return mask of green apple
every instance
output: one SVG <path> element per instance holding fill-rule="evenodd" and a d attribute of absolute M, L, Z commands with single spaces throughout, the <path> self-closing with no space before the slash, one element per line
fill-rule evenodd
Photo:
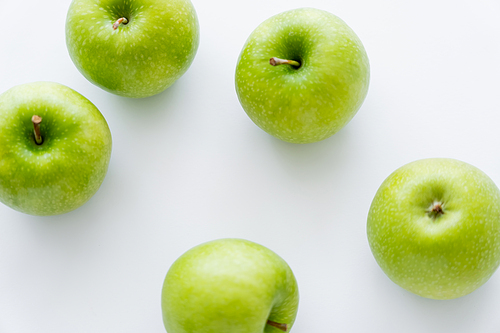
<path fill-rule="evenodd" d="M 370 247 L 377 262 L 390 279 L 402 287 L 420 296 L 436 299 L 453 299 L 470 293 L 485 283 L 500 265 L 500 191 L 491 179 L 479 169 L 463 162 L 451 159 L 425 159 L 408 164 L 395 171 L 383 182 L 373 201 L 368 215 L 367 232 Z"/>
<path fill-rule="evenodd" d="M 367 93 L 369 82 L 369 62 L 362 43 L 353 31 L 340 19 L 334 15 L 325 11 L 309 8 L 302 8 L 281 13 L 263 22 L 249 37 L 241 53 L 237 64 L 235 81 L 237 94 L 243 108 L 251 119 L 263 130 L 284 141 L 295 143 L 310 143 L 325 139 L 336 133 L 352 119 L 362 104 Z"/>
<path fill-rule="evenodd" d="M 99 188 L 106 174 L 111 154 L 111 134 L 106 121 L 97 108 L 87 99 L 75 91 L 63 85 L 47 82 L 37 82 L 14 87 L 0 95 L 0 201 L 18 211 L 33 215 L 54 215 L 68 212 L 79 207 L 92 197 Z"/>
<path fill-rule="evenodd" d="M 78 69 L 89 81 L 110 92 L 122 96 L 140 98 L 158 94 L 170 86 L 185 73 L 194 59 L 199 43 L 199 26 L 195 10 L 190 0 L 73 0 L 68 11 L 66 26 L 66 42 L 70 56 Z"/>
<path fill-rule="evenodd" d="M 222 239 L 202 244 L 189 250 L 176 260 L 167 273 L 163 287 L 162 300 L 163 319 L 167 333 L 267 333 L 289 331 L 294 322 L 298 308 L 298 288 L 294 275 L 285 261 L 276 254 L 265 247 L 249 241 L 238 239 Z"/>

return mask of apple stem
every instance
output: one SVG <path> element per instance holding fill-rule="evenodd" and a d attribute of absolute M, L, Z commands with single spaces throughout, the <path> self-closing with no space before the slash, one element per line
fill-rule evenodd
<path fill-rule="evenodd" d="M 41 117 L 37 115 L 33 115 L 32 119 L 31 119 L 34 126 L 34 128 L 35 140 L 38 145 L 42 144 L 43 140 L 40 130 L 40 123 L 42 122 L 42 118 Z"/>
<path fill-rule="evenodd" d="M 287 324 L 279 323 L 274 322 L 270 320 L 268 320 L 267 323 L 269 325 L 277 328 L 284 332 L 286 332 L 288 327 L 287 328 Z"/>
<path fill-rule="evenodd" d="M 123 23 L 125 26 L 128 22 L 128 19 L 126 18 L 119 18 L 113 25 L 113 30 L 116 30 L 119 26 L 119 25 Z"/>
<path fill-rule="evenodd" d="M 269 62 L 272 66 L 276 66 L 284 64 L 288 64 L 296 67 L 300 67 L 301 65 L 299 62 L 292 60 L 281 59 L 276 57 L 272 57 Z"/>

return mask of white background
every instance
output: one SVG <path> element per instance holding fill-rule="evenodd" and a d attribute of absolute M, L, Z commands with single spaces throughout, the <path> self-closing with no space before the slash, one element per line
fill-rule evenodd
<path fill-rule="evenodd" d="M 269 247 L 283 257 L 294 270 L 302 296 L 294 332 L 447 332 L 500 333 L 500 271 L 476 292 L 456 300 L 438 301 L 418 297 L 393 284 L 378 267 L 370 251 L 365 232 L 367 212 L 377 188 L 390 173 L 407 162 L 429 157 L 450 157 L 472 163 L 500 184 L 500 24 L 500 2 L 496 0 L 455 1 L 449 0 L 310 0 L 194 1 L 201 27 L 201 41 L 197 56 L 188 72 L 171 89 L 143 101 L 118 97 L 93 86 L 76 70 L 66 50 L 64 29 L 69 0 L 0 1 L 0 93 L 17 84 L 43 80 L 62 83 L 87 96 L 105 115 L 113 135 L 113 152 L 108 174 L 98 193 L 83 207 L 62 216 L 40 217 L 26 216 L 0 204 L 0 333 L 107 333 L 164 332 L 159 301 L 164 276 L 174 260 L 188 249 L 203 242 L 224 237 L 245 238 Z M 234 74 L 237 58 L 246 38 L 264 20 L 281 11 L 306 6 L 332 11 L 349 24 L 363 41 L 371 63 L 371 82 L 368 96 L 355 118 L 339 133 L 317 144 L 297 145 L 281 142 L 256 127 L 241 109 L 234 88 Z"/>

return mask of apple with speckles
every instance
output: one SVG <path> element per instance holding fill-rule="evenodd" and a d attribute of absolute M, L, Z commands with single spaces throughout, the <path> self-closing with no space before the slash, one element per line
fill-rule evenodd
<path fill-rule="evenodd" d="M 297 313 L 299 300 L 298 287 L 293 273 L 287 263 L 274 252 L 263 246 L 250 241 L 239 239 L 220 239 L 196 246 L 177 259 L 167 273 L 162 290 L 162 308 L 164 324 L 168 333 L 191 333 L 195 332 L 214 333 L 267 333 L 290 332 Z"/>
<path fill-rule="evenodd" d="M 367 226 L 368 239 L 374 257 L 387 276 L 398 285 L 420 296 L 435 299 L 452 299 L 467 295 L 481 286 L 490 278 L 500 264 L 500 191 L 491 179 L 476 167 L 454 159 L 424 159 L 403 166 L 390 175 L 379 188 L 369 210 Z"/>
<path fill-rule="evenodd" d="M 75 91 L 63 85 L 49 82 L 36 82 L 13 87 L 0 96 L 0 201 L 14 209 L 27 214 L 44 216 L 62 214 L 78 208 L 91 198 L 99 188 L 105 177 L 110 159 L 112 144 L 111 134 L 105 119 L 98 109 L 87 99 Z"/>
<path fill-rule="evenodd" d="M 364 48 L 359 38 L 341 19 L 328 12 L 311 8 L 302 8 L 281 13 L 268 19 L 255 29 L 246 42 L 238 60 L 235 77 L 236 91 L 242 107 L 255 124 L 270 134 L 284 141 L 295 143 L 310 143 L 326 139 L 340 130 L 353 118 L 364 101 L 369 85 L 369 62 Z"/>
<path fill-rule="evenodd" d="M 170 86 L 186 72 L 194 59 L 199 43 L 199 25 L 194 7 L 189 0 L 73 0 L 68 11 L 66 23 L 66 42 L 70 57 L 80 72 L 90 81 L 108 92 L 127 97 L 142 98 L 158 94 Z"/>

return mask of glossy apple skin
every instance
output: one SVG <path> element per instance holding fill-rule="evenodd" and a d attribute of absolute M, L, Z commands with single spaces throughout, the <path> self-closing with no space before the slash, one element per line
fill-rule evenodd
<path fill-rule="evenodd" d="M 106 174 L 110 159 L 112 143 L 111 134 L 106 121 L 97 108 L 87 99 L 72 89 L 56 83 L 44 82 L 37 82 L 14 87 L 0 95 L 0 171 L 0 201 L 14 209 L 27 214 L 36 215 L 54 215 L 69 212 L 81 206 L 92 197 L 99 188 Z M 33 115 L 42 116 L 42 122 L 40 126 L 43 143 L 38 146 L 35 141 L 33 124 L 31 120 Z"/>
<path fill-rule="evenodd" d="M 236 70 L 236 91 L 243 108 L 251 119 L 263 130 L 284 141 L 295 143 L 310 143 L 325 139 L 336 133 L 352 119 L 364 101 L 369 85 L 369 62 L 363 45 L 354 32 L 340 19 L 334 15 L 325 11 L 309 8 L 302 8 L 281 13 L 265 21 L 250 35 L 240 55 Z M 271 66 L 268 61 L 273 57 L 298 61 L 302 65 L 298 69 L 289 65 Z"/>
<path fill-rule="evenodd" d="M 402 287 L 420 296 L 435 299 L 453 299 L 470 293 L 485 283 L 500 265 L 500 192 L 492 180 L 480 170 L 466 163 L 451 159 L 425 159 L 408 164 L 397 170 L 384 181 L 373 200 L 368 216 L 367 231 L 370 247 L 377 262 L 390 279 Z M 443 203 L 444 214 L 434 219 L 426 211 L 435 200 Z"/>
<path fill-rule="evenodd" d="M 238 239 L 222 239 L 202 244 L 188 251 L 175 261 L 168 272 L 163 286 L 162 299 L 163 320 L 168 333 L 191 333 L 195 332 L 212 333 L 274 333 L 282 331 L 266 324 L 268 319 L 278 323 L 288 323 L 288 331 L 292 327 L 297 313 L 299 296 L 297 284 L 293 274 L 287 263 L 276 254 L 265 247 L 249 241 Z"/>
<path fill-rule="evenodd" d="M 71 58 L 78 69 L 88 80 L 107 91 L 121 96 L 141 98 L 158 94 L 170 86 L 185 73 L 194 59 L 199 43 L 199 28 L 197 16 L 192 3 L 187 0 L 73 0 L 68 11 L 66 25 L 66 43 Z M 120 17 L 126 17 L 129 21 L 126 25 L 122 24 L 114 31 L 112 26 Z"/>

